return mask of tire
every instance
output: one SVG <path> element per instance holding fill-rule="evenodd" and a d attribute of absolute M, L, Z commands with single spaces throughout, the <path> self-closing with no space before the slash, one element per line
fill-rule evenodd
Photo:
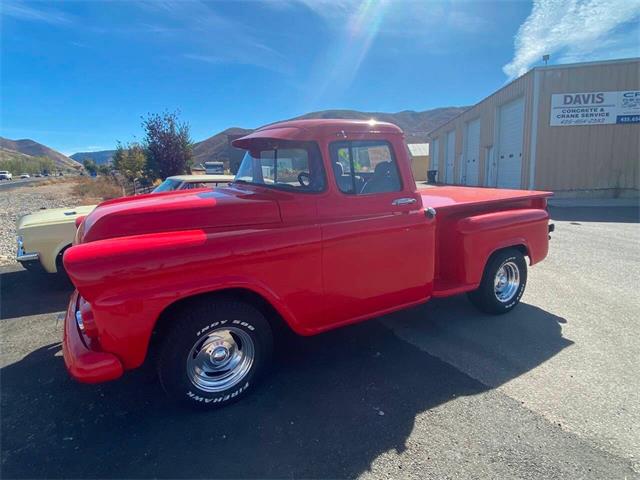
<path fill-rule="evenodd" d="M 526 287 L 527 275 L 527 263 L 523 254 L 517 249 L 510 248 L 493 253 L 485 267 L 480 285 L 476 290 L 468 293 L 468 298 L 481 311 L 492 314 L 503 314 L 509 312 L 518 305 Z"/>
<path fill-rule="evenodd" d="M 198 408 L 212 408 L 225 406 L 241 398 L 248 393 L 269 366 L 273 348 L 273 335 L 270 325 L 261 312 L 249 304 L 226 300 L 193 303 L 175 313 L 169 321 L 173 323 L 162 340 L 157 360 L 157 369 L 161 385 L 171 399 Z"/>
<path fill-rule="evenodd" d="M 55 275 L 59 278 L 64 280 L 64 279 L 68 280 L 69 278 L 64 266 L 63 260 L 63 256 L 66 250 L 72 246 L 68 245 L 61 250 L 56 257 L 56 270 Z"/>

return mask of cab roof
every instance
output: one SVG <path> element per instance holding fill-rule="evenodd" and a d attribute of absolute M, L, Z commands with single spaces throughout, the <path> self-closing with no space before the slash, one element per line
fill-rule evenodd
<path fill-rule="evenodd" d="M 372 120 L 319 119 L 318 119 L 306 119 L 280 122 L 264 126 L 245 136 L 233 141 L 232 146 L 245 149 L 249 148 L 253 140 L 262 139 L 275 139 L 301 141 L 317 140 L 321 137 L 344 138 L 344 135 L 370 133 L 403 134 L 402 130 L 397 126 L 391 123 Z"/>

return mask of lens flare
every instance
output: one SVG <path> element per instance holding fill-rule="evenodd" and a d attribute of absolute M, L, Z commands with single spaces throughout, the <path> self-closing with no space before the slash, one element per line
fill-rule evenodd
<path fill-rule="evenodd" d="M 315 91 L 314 102 L 322 98 L 329 89 L 340 92 L 349 88 L 353 82 L 375 39 L 379 32 L 390 3 L 389 0 L 363 0 L 358 6 L 354 13 L 348 18 L 344 32 L 332 45 L 328 51 L 329 56 L 326 64 L 322 70 L 323 78 L 319 86 Z"/>

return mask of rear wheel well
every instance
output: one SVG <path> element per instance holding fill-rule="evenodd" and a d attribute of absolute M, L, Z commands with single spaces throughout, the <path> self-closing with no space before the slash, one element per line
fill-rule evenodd
<path fill-rule="evenodd" d="M 190 296 L 176 301 L 163 310 L 154 326 L 148 348 L 147 361 L 151 358 L 155 357 L 160 340 L 166 335 L 171 325 L 171 321 L 179 311 L 197 303 L 210 302 L 221 300 L 227 301 L 231 300 L 249 304 L 261 312 L 270 324 L 276 341 L 283 335 L 290 335 L 293 331 L 274 307 L 262 296 L 251 290 L 240 288 L 233 288 Z"/>
<path fill-rule="evenodd" d="M 493 256 L 494 256 L 500 252 L 507 250 L 512 249 L 519 251 L 524 256 L 528 258 L 530 263 L 531 258 L 528 250 L 526 245 L 522 244 L 515 244 L 517 245 L 512 245 L 504 247 L 499 248 L 492 252 L 487 259 L 485 263 L 485 268 Z"/>
<path fill-rule="evenodd" d="M 56 263 L 56 273 L 62 274 L 66 273 L 65 272 L 63 261 L 63 256 L 65 251 L 73 245 L 70 244 L 65 246 L 60 250 L 56 256 L 55 265 Z"/>

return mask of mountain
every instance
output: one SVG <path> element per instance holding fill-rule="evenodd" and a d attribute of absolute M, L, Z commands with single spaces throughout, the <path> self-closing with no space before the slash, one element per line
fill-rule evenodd
<path fill-rule="evenodd" d="M 78 168 L 82 165 L 59 152 L 58 152 L 44 145 L 29 139 L 12 140 L 0 137 L 0 147 L 34 157 L 47 157 L 54 161 L 57 168 L 62 169 L 73 169 Z"/>
<path fill-rule="evenodd" d="M 254 130 L 232 127 L 202 141 L 194 144 L 193 151 L 194 159 L 193 164 L 197 165 L 206 161 L 224 161 L 227 165 L 230 163 L 237 163 L 243 158 L 243 152 L 230 146 L 230 141 L 250 133 Z"/>
<path fill-rule="evenodd" d="M 17 151 L 0 146 L 0 161 L 30 161 L 35 159 L 35 157 L 18 152 Z"/>
<path fill-rule="evenodd" d="M 420 112 L 412 111 L 403 111 L 395 113 L 373 112 L 364 112 L 352 110 L 328 110 L 313 112 L 295 118 L 291 120 L 302 119 L 330 118 L 347 119 L 356 119 L 367 120 L 372 119 L 394 123 L 404 130 L 407 143 L 422 143 L 427 141 L 427 134 L 438 126 L 448 121 L 462 112 L 469 107 L 445 107 Z M 222 160 L 227 164 L 236 164 L 241 160 L 243 152 L 232 147 L 230 143 L 233 139 L 251 132 L 253 130 L 240 128 L 230 128 L 194 145 L 194 165 L 208 161 Z"/>
<path fill-rule="evenodd" d="M 350 110 L 327 110 L 309 113 L 292 119 L 326 119 L 331 118 L 346 119 L 369 120 L 371 119 L 393 123 L 400 127 L 405 133 L 407 143 L 422 143 L 427 142 L 427 133 L 458 115 L 469 107 L 444 107 L 420 112 L 407 110 L 395 113 L 375 112 L 365 112 Z"/>
<path fill-rule="evenodd" d="M 96 164 L 102 164 L 111 163 L 115 152 L 115 150 L 103 150 L 105 151 L 81 152 L 77 152 L 70 156 L 70 158 L 80 163 L 81 163 L 86 159 L 90 158 L 94 160 Z"/>

